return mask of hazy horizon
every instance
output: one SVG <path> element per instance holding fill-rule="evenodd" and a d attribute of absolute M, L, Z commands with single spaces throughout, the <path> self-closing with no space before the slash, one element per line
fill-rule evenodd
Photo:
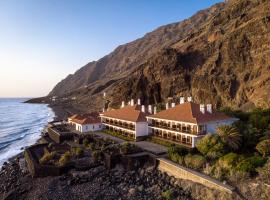
<path fill-rule="evenodd" d="M 147 33 L 152 31 L 160 26 L 180 21 L 191 16 L 201 9 L 205 9 L 221 0 L 206 0 L 204 1 L 192 0 L 185 2 L 174 0 L 168 1 L 156 0 L 142 1 L 144 0 L 132 1 L 117 0 L 113 1 L 98 0 L 88 1 L 84 0 L 78 1 L 55 1 L 27 0 L 21 1 L 9 0 L 11 1 L 0 1 L 0 26 L 2 31 L 0 34 L 0 98 L 27 98 L 44 96 L 48 94 L 57 83 L 89 62 L 99 59 L 112 51 L 118 46 L 132 41 L 143 36 Z"/>

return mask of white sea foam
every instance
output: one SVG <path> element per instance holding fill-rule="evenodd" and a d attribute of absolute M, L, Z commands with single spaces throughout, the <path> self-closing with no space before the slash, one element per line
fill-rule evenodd
<path fill-rule="evenodd" d="M 38 104 L 27 104 L 21 103 L 26 99 L 0 99 L 0 166 L 6 161 L 10 158 L 16 155 L 21 152 L 23 147 L 29 146 L 35 143 L 39 139 L 41 131 L 46 124 L 54 118 L 54 114 L 52 110 L 46 105 Z"/>

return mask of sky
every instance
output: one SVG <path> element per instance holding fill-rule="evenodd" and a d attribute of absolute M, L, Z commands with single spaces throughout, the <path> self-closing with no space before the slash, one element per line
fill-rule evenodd
<path fill-rule="evenodd" d="M 47 95 L 57 83 L 68 75 L 73 73 L 81 67 L 91 61 L 99 59 L 112 51 L 119 45 L 132 41 L 161 26 L 188 18 L 198 11 L 221 1 L 222 0 L 42 0 L 0 0 L 0 97 L 37 97 Z"/>

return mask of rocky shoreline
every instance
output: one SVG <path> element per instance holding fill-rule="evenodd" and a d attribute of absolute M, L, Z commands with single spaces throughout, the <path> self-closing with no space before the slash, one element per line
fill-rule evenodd
<path fill-rule="evenodd" d="M 25 168 L 22 157 L 18 157 L 4 164 L 0 172 L 1 177 L 0 182 L 0 199 L 10 200 L 15 199 L 19 200 L 24 199 L 57 199 L 61 200 L 82 199 L 150 199 L 164 199 L 164 191 L 170 191 L 171 195 L 173 195 L 174 199 L 194 199 L 191 195 L 190 191 L 186 191 L 181 187 L 177 186 L 177 180 L 159 171 L 152 167 L 145 168 L 135 171 L 125 171 L 120 166 L 112 170 L 108 170 L 102 165 L 98 166 L 86 171 L 75 171 L 73 170 L 68 173 L 61 176 L 41 178 L 32 178 Z"/>
<path fill-rule="evenodd" d="M 119 167 L 112 170 L 108 170 L 102 165 L 98 166 L 86 171 L 77 171 L 73 170 L 61 176 L 41 178 L 32 178 L 27 169 L 23 153 L 21 153 L 13 157 L 3 164 L 0 171 L 0 199 L 6 200 L 37 199 L 61 199 L 65 200 L 80 199 L 158 199 L 164 199 L 163 191 L 168 191 L 177 199 L 193 199 L 190 192 L 186 191 L 181 187 L 175 186 L 176 180 L 158 171 L 152 167 L 138 170 L 139 171 L 126 171 Z M 71 114 L 71 111 L 60 106 L 48 105 L 52 108 L 56 115 L 54 120 L 60 120 Z"/>

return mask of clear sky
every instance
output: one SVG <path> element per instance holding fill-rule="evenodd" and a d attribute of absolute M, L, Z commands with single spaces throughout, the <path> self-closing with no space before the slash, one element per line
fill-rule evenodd
<path fill-rule="evenodd" d="M 138 38 L 162 25 L 179 21 L 189 17 L 199 10 L 206 8 L 223 0 L 71 0 L 0 0 L 0 97 L 35 97 L 47 95 L 54 85 L 69 74 L 73 73 L 88 62 L 98 59 L 109 53 L 119 45 L 126 43 Z"/>

